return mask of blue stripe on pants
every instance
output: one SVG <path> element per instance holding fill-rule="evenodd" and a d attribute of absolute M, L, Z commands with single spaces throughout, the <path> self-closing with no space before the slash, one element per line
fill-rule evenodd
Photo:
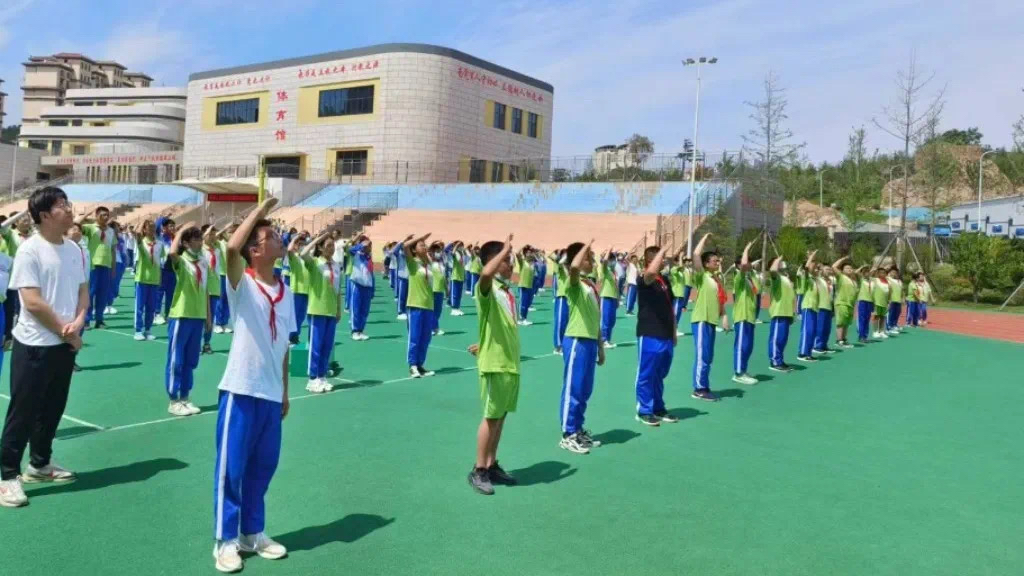
<path fill-rule="evenodd" d="M 777 367 L 785 364 L 784 355 L 793 318 L 789 317 L 778 316 L 771 319 L 768 346 L 768 353 L 771 365 Z"/>
<path fill-rule="evenodd" d="M 637 403 L 637 414 L 645 415 L 666 412 L 663 398 L 664 382 L 670 371 L 674 353 L 674 346 L 673 341 L 646 336 L 641 336 L 638 340 L 638 368 L 635 388 Z"/>
<path fill-rule="evenodd" d="M 707 322 L 691 322 L 694 338 L 695 358 L 693 368 L 693 386 L 695 390 L 709 390 L 709 383 L 710 371 L 714 356 L 714 347 L 716 335 L 715 325 Z"/>
<path fill-rule="evenodd" d="M 587 403 L 593 391 L 596 362 L 598 355 L 598 341 L 584 338 L 566 337 L 563 341 L 563 351 L 564 369 L 559 414 L 563 434 L 572 434 L 583 428 Z"/>
<path fill-rule="evenodd" d="M 566 296 L 556 297 L 554 304 L 554 324 L 553 329 L 554 347 L 561 348 L 568 322 L 569 312 Z"/>
<path fill-rule="evenodd" d="M 626 314 L 632 314 L 635 308 L 637 300 L 637 286 L 634 284 L 629 284 L 627 288 L 626 301 Z"/>
<path fill-rule="evenodd" d="M 361 285 L 354 283 L 352 285 L 353 289 L 350 319 L 350 328 L 353 333 L 357 332 L 362 333 L 365 329 L 370 309 L 370 304 L 373 294 L 373 287 Z"/>
<path fill-rule="evenodd" d="M 747 374 L 749 359 L 753 351 L 754 339 L 754 324 L 750 322 L 742 321 L 734 324 L 735 337 L 734 344 L 734 364 L 733 371 L 735 375 Z"/>
<path fill-rule="evenodd" d="M 867 339 L 871 322 L 871 317 L 874 307 L 873 302 L 867 301 L 858 301 L 857 305 L 858 337 L 861 341 Z"/>
<path fill-rule="evenodd" d="M 346 277 L 345 282 L 345 305 L 344 310 L 348 312 L 351 308 L 351 301 L 353 289 L 353 283 L 350 278 Z"/>
<path fill-rule="evenodd" d="M 407 361 L 409 366 L 423 366 L 426 360 L 428 350 L 432 335 L 433 317 L 433 310 L 418 308 L 409 308 L 407 326 L 408 331 L 407 354 Z"/>
<path fill-rule="evenodd" d="M 459 310 L 461 307 L 461 303 L 464 287 L 464 281 L 452 280 L 450 288 L 450 307 L 455 310 Z"/>
<path fill-rule="evenodd" d="M 337 320 L 336 316 L 310 315 L 310 328 L 309 357 L 307 373 L 310 379 L 321 378 L 326 378 L 336 336 Z"/>
<path fill-rule="evenodd" d="M 157 294 L 159 287 L 156 285 L 137 283 L 136 285 L 134 329 L 136 333 L 143 333 L 148 334 L 152 327 L 154 317 L 157 307 Z"/>
<path fill-rule="evenodd" d="M 601 333 L 602 337 L 605 342 L 611 342 L 616 321 L 616 315 L 619 302 L 617 298 L 601 297 Z"/>
<path fill-rule="evenodd" d="M 104 322 L 104 308 L 109 305 L 109 292 L 112 282 L 112 271 L 110 267 L 102 266 L 96 266 L 90 271 L 89 288 L 89 307 L 87 311 L 87 324 L 91 324 L 94 318 L 96 323 L 99 324 Z"/>
<path fill-rule="evenodd" d="M 227 283 L 225 274 L 220 276 L 221 291 L 221 295 L 218 299 L 216 308 L 214 310 L 214 324 L 223 327 L 228 325 L 230 320 L 230 307 L 227 295 Z"/>
<path fill-rule="evenodd" d="M 801 310 L 801 335 L 798 350 L 798 356 L 805 357 L 811 356 L 815 336 L 817 321 L 817 315 L 816 310 L 806 309 Z"/>
<path fill-rule="evenodd" d="M 303 324 L 305 323 L 308 309 L 308 294 L 301 294 L 293 293 L 293 299 L 295 311 L 296 325 L 296 332 L 290 333 L 290 339 L 294 340 L 298 339 L 299 335 L 302 331 Z"/>
<path fill-rule="evenodd" d="M 817 314 L 815 340 L 814 349 L 820 351 L 824 351 L 828 349 L 828 344 L 831 334 L 833 315 L 833 311 L 824 309 L 818 309 Z"/>
<path fill-rule="evenodd" d="M 408 313 L 407 303 L 408 291 L 408 278 L 397 277 L 397 310 L 399 315 Z"/>
<path fill-rule="evenodd" d="M 198 366 L 205 321 L 201 319 L 187 318 L 171 318 L 168 324 L 168 356 L 165 372 L 165 389 L 171 400 L 179 400 L 188 398 L 193 385 L 194 370 Z"/>
<path fill-rule="evenodd" d="M 214 499 L 214 535 L 216 540 L 233 540 L 241 534 L 254 535 L 265 530 L 265 495 L 278 465 L 281 445 L 281 403 L 227 392 L 220 392 L 216 433 L 216 449 Z"/>

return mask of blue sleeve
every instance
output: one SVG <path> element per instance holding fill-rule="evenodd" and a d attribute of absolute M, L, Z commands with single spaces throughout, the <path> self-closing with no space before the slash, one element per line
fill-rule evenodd
<path fill-rule="evenodd" d="M 364 249 L 364 245 L 365 244 L 361 243 L 350 247 L 349 248 L 348 252 L 353 255 L 357 255 Z"/>
<path fill-rule="evenodd" d="M 397 257 L 404 249 L 404 243 L 399 243 L 393 248 L 391 253 Z"/>

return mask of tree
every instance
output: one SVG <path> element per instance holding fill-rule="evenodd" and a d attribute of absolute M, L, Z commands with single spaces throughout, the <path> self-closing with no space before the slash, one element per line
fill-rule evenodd
<path fill-rule="evenodd" d="M 20 134 L 21 124 L 17 125 L 13 125 L 4 127 L 0 131 L 0 142 L 13 144 L 17 142 L 17 138 Z"/>
<path fill-rule="evenodd" d="M 958 273 L 970 283 L 973 301 L 977 304 L 979 295 L 982 289 L 991 286 L 1010 272 L 1010 267 L 1004 266 L 1004 261 L 1010 256 L 1008 239 L 1000 237 L 992 237 L 979 233 L 965 233 L 958 236 L 952 241 L 950 249 L 950 258 Z"/>
<path fill-rule="evenodd" d="M 981 146 L 983 134 L 975 127 L 971 127 L 966 130 L 952 129 L 944 132 L 938 137 L 944 142 L 956 145 L 977 146 Z"/>
<path fill-rule="evenodd" d="M 864 126 L 853 130 L 848 139 L 848 150 L 845 157 L 846 163 L 853 165 L 853 179 L 845 178 L 838 184 L 839 191 L 837 207 L 848 229 L 855 233 L 868 218 L 872 208 L 875 195 L 875 191 L 880 184 L 877 179 L 871 176 L 874 172 L 862 173 L 861 166 L 865 159 L 866 153 L 866 138 Z"/>
<path fill-rule="evenodd" d="M 1014 152 L 1024 152 L 1024 115 L 1023 113 L 1016 123 L 1013 124 L 1013 132 L 1012 136 L 1014 144 Z"/>
<path fill-rule="evenodd" d="M 564 168 L 556 168 L 551 171 L 551 180 L 554 182 L 567 182 L 571 180 L 570 174 L 568 170 Z"/>
<path fill-rule="evenodd" d="M 953 204 L 949 195 L 949 188 L 958 172 L 959 165 L 952 156 L 944 138 L 948 132 L 937 138 L 937 129 L 939 118 L 937 113 L 928 119 L 919 139 L 923 144 L 919 145 L 918 155 L 921 167 L 920 180 L 930 212 L 929 245 L 936 225 L 937 213 L 949 211 Z M 980 132 L 978 136 L 980 143 Z"/>
<path fill-rule="evenodd" d="M 753 111 L 750 116 L 756 126 L 743 136 L 744 151 L 752 155 L 755 163 L 769 171 L 777 167 L 788 167 L 796 163 L 799 151 L 804 148 L 805 143 L 793 143 L 793 133 L 783 126 L 788 119 L 787 112 L 788 100 L 778 78 L 773 72 L 769 71 L 764 80 L 764 93 L 763 100 L 759 102 L 745 102 Z"/>
<path fill-rule="evenodd" d="M 628 152 L 632 156 L 636 163 L 642 166 L 650 155 L 654 152 L 654 143 L 648 137 L 635 133 L 626 142 Z"/>
<path fill-rule="evenodd" d="M 900 231 L 905 234 L 906 228 L 907 204 L 907 193 L 909 189 L 910 169 L 910 145 L 925 127 L 928 119 L 939 115 L 944 105 L 944 87 L 937 92 L 926 105 L 922 103 L 923 93 L 934 78 L 934 73 L 924 76 L 918 68 L 916 54 L 912 50 L 907 69 L 897 72 L 895 84 L 897 91 L 896 97 L 892 103 L 883 107 L 884 118 L 880 120 L 876 118 L 872 120 L 875 126 L 894 137 L 900 139 L 904 143 L 903 158 L 904 183 L 901 206 Z M 903 243 L 899 243 L 897 251 L 897 265 L 901 266 L 903 261 Z"/>
<path fill-rule="evenodd" d="M 807 257 L 808 245 L 807 241 L 797 228 L 792 226 L 783 226 L 780 230 L 777 236 L 777 241 L 778 249 L 785 262 L 791 267 L 795 267 L 804 263 Z"/>

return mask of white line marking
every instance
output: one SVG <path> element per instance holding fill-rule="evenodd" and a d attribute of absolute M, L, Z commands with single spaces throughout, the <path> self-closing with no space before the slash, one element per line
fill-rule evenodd
<path fill-rule="evenodd" d="M 74 423 L 82 425 L 99 431 L 103 431 L 108 430 L 101 426 L 64 414 L 62 417 L 63 418 Z M 0 398 L 3 398 L 9 401 L 11 400 L 10 396 L 4 394 L 0 394 Z"/>

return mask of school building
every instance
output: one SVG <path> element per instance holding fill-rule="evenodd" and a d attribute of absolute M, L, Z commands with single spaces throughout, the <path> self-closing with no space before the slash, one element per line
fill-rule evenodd
<path fill-rule="evenodd" d="M 505 182 L 531 180 L 550 165 L 553 87 L 548 83 L 455 50 L 426 44 L 387 44 L 191 74 L 189 79 L 183 155 L 183 176 L 198 178 L 245 173 L 263 161 L 269 176 L 343 183 Z"/>
<path fill-rule="evenodd" d="M 1024 195 L 986 200 L 981 203 L 980 212 L 981 218 L 979 227 L 979 206 L 977 202 L 967 203 L 955 206 L 950 210 L 949 225 L 953 234 L 982 231 L 988 235 L 1024 238 Z"/>

